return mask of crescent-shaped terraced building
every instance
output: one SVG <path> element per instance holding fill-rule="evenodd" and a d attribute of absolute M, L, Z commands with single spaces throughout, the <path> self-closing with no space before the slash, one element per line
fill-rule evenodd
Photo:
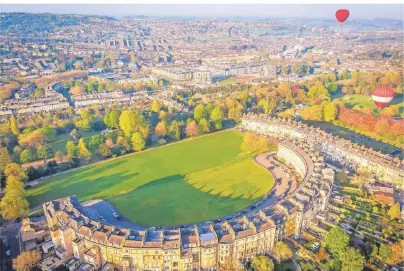
<path fill-rule="evenodd" d="M 267 164 L 259 160 L 264 156 L 257 156 L 255 160 L 277 178 L 275 168 L 290 167 L 298 176 L 292 181 L 285 177 L 280 185 L 276 185 L 262 200 L 241 212 L 210 222 L 203 222 L 198 224 L 178 227 L 138 227 L 122 229 L 93 219 L 86 214 L 83 207 L 75 196 L 68 197 L 44 203 L 43 208 L 56 250 L 59 257 L 68 259 L 72 257 L 78 262 L 84 262 L 96 270 L 117 264 L 123 270 L 166 270 L 177 271 L 206 270 L 217 270 L 220 265 L 230 262 L 240 263 L 251 259 L 258 254 L 271 254 L 274 244 L 286 236 L 299 235 L 306 228 L 317 213 L 325 210 L 330 196 L 334 177 L 333 170 L 326 167 L 323 158 L 310 143 L 302 140 L 301 142 L 280 141 L 277 156 L 285 161 L 285 165 L 274 161 Z"/>

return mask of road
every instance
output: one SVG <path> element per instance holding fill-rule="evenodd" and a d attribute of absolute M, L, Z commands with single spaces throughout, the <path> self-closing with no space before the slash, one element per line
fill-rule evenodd
<path fill-rule="evenodd" d="M 14 221 L 6 221 L 2 226 L 0 232 L 0 239 L 2 239 L 3 244 L 7 244 L 2 246 L 1 257 L 1 265 L 2 269 L 0 270 L 11 270 L 10 266 L 6 267 L 5 264 L 7 261 L 11 262 L 11 260 L 15 258 L 19 255 L 21 248 L 20 249 L 19 234 L 19 230 L 21 226 L 21 222 L 19 223 L 14 223 Z M 7 250 L 11 250 L 11 256 L 6 256 L 5 254 Z"/>
<path fill-rule="evenodd" d="M 276 189 L 274 193 L 267 199 L 263 202 L 262 207 L 267 207 L 273 205 L 278 201 L 280 200 L 280 196 L 286 192 L 287 192 L 287 187 L 289 183 L 289 181 L 287 177 L 285 172 L 279 167 L 273 166 L 272 162 L 273 158 L 276 154 L 276 152 L 266 152 L 268 153 L 263 153 L 256 156 L 254 159 L 256 163 L 265 168 L 274 176 L 275 181 L 279 179 L 281 180 L 281 182 L 278 187 L 274 188 L 275 189 Z"/>
<path fill-rule="evenodd" d="M 143 226 L 133 223 L 121 216 L 121 219 L 114 217 L 113 213 L 119 213 L 112 204 L 106 201 L 102 200 L 91 200 L 83 203 L 83 212 L 93 220 L 104 222 L 103 223 L 115 226 L 119 228 L 123 228 L 139 230 L 144 230 L 148 227 Z"/>

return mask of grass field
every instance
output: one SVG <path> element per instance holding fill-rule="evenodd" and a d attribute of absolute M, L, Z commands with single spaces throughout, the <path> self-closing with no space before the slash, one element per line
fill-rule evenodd
<path fill-rule="evenodd" d="M 338 99 L 348 108 L 352 108 L 356 105 L 362 108 L 369 108 L 373 111 L 371 112 L 377 113 L 379 110 L 377 106 L 374 103 L 371 96 L 369 95 L 357 94 L 353 94 L 351 95 L 344 95 L 339 98 Z M 404 117 L 404 104 L 403 100 L 401 96 L 397 94 L 394 98 L 389 104 L 388 106 L 392 106 L 393 105 L 398 107 L 399 114 L 396 116 L 399 116 Z"/>
<path fill-rule="evenodd" d="M 237 80 L 233 78 L 229 78 L 225 79 L 221 81 L 217 82 L 222 85 L 233 84 L 237 83 Z"/>
<path fill-rule="evenodd" d="M 240 146 L 243 137 L 242 133 L 231 130 L 174 144 L 94 165 L 52 177 L 46 181 L 41 186 L 27 190 L 28 199 L 32 207 L 50 200 L 75 194 L 81 201 L 104 198 L 111 202 L 126 217 L 134 222 L 146 225 L 177 225 L 198 222 L 217 218 L 241 209 L 256 201 L 271 189 L 274 183 L 271 175 L 264 169 L 254 163 L 252 159 L 240 153 Z"/>
<path fill-rule="evenodd" d="M 66 152 L 66 145 L 67 141 L 71 140 L 69 133 L 64 133 L 56 136 L 56 139 L 52 142 L 49 143 L 51 147 L 54 152 L 60 151 L 64 153 Z M 97 132 L 80 130 L 81 137 L 84 138 L 88 138 L 92 136 L 100 133 L 101 132 Z"/>

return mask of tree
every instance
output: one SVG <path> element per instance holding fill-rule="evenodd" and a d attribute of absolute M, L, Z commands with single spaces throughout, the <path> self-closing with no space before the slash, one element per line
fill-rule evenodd
<path fill-rule="evenodd" d="M 382 260 L 385 261 L 390 257 L 392 253 L 391 249 L 389 245 L 384 245 L 382 244 L 379 249 L 379 255 Z"/>
<path fill-rule="evenodd" d="M 295 115 L 294 110 L 292 109 L 286 109 L 285 111 L 278 113 L 278 117 L 285 119 L 294 119 Z"/>
<path fill-rule="evenodd" d="M 390 218 L 390 220 L 399 219 L 401 217 L 401 213 L 400 206 L 398 202 L 395 203 L 395 204 L 391 206 L 387 213 L 387 214 Z"/>
<path fill-rule="evenodd" d="M 336 175 L 336 180 L 342 183 L 346 183 L 348 180 L 348 178 L 345 171 L 347 171 L 344 168 L 340 170 Z"/>
<path fill-rule="evenodd" d="M 156 135 L 160 137 L 164 137 L 167 133 L 166 122 L 164 121 L 160 121 L 157 125 L 155 129 L 155 131 Z"/>
<path fill-rule="evenodd" d="M 228 119 L 230 120 L 234 120 L 236 123 L 240 122 L 243 115 L 243 108 L 237 107 L 233 107 L 229 109 L 228 114 Z"/>
<path fill-rule="evenodd" d="M 63 162 L 63 156 L 64 156 L 62 152 L 61 151 L 57 151 L 55 154 L 54 158 L 61 163 Z"/>
<path fill-rule="evenodd" d="M 73 129 L 70 133 L 71 134 L 69 134 L 72 140 L 76 142 L 81 138 L 81 134 L 80 133 L 77 129 Z"/>
<path fill-rule="evenodd" d="M 206 114 L 204 106 L 202 104 L 199 104 L 195 107 L 194 112 L 194 118 L 198 123 L 200 120 L 200 119 L 204 118 Z"/>
<path fill-rule="evenodd" d="M 170 126 L 169 129 L 170 137 L 175 140 L 177 141 L 181 139 L 181 127 L 178 121 L 173 121 Z"/>
<path fill-rule="evenodd" d="M 10 163 L 5 167 L 4 172 L 5 177 L 8 178 L 12 176 L 13 177 L 20 181 L 26 181 L 27 177 L 26 173 L 25 172 L 21 167 L 21 166 L 15 163 Z"/>
<path fill-rule="evenodd" d="M 21 147 L 17 145 L 17 146 L 14 147 L 12 152 L 12 156 L 14 161 L 18 161 L 19 159 L 19 157 L 22 151 Z"/>
<path fill-rule="evenodd" d="M 143 136 L 143 139 L 147 137 L 149 132 L 148 129 L 149 129 L 145 120 L 144 116 L 136 110 L 126 110 L 124 111 L 123 111 L 119 119 L 119 125 L 122 130 L 127 137 L 128 137 L 133 133 L 137 132 L 141 132 Z"/>
<path fill-rule="evenodd" d="M 316 85 L 312 87 L 310 87 L 308 92 L 307 95 L 308 97 L 314 99 L 312 98 L 317 98 L 322 97 L 323 101 L 324 99 L 329 100 L 330 98 L 330 94 L 326 88 L 322 85 Z"/>
<path fill-rule="evenodd" d="M 143 150 L 145 146 L 145 141 L 141 133 L 139 132 L 137 132 L 133 134 L 132 139 L 132 145 L 134 150 L 137 151 Z"/>
<path fill-rule="evenodd" d="M 327 84 L 326 87 L 329 93 L 331 94 L 336 92 L 338 88 L 338 86 L 335 82 L 331 82 Z"/>
<path fill-rule="evenodd" d="M 137 60 L 133 52 L 130 52 L 129 55 L 130 61 L 134 64 L 135 64 Z"/>
<path fill-rule="evenodd" d="M 124 154 L 130 151 L 131 150 L 131 146 L 130 142 L 128 138 L 119 136 L 117 139 L 117 144 L 121 149 L 121 154 Z"/>
<path fill-rule="evenodd" d="M 325 105 L 323 109 L 323 117 L 326 122 L 332 122 L 336 119 L 337 115 L 337 108 L 335 104 L 333 103 L 329 103 Z"/>
<path fill-rule="evenodd" d="M 211 117 L 212 112 L 214 108 L 215 108 L 213 104 L 207 104 L 205 108 L 206 115 L 210 117 Z"/>
<path fill-rule="evenodd" d="M 76 86 L 71 87 L 69 92 L 73 95 L 78 95 L 83 94 L 85 93 L 85 89 L 84 86 L 78 85 Z"/>
<path fill-rule="evenodd" d="M 211 117 L 212 121 L 216 129 L 218 130 L 222 129 L 222 122 L 224 118 L 224 112 L 220 107 L 216 107 L 212 110 Z"/>
<path fill-rule="evenodd" d="M 91 153 L 96 153 L 99 149 L 99 145 L 103 143 L 104 143 L 104 139 L 102 135 L 97 134 L 92 136 L 91 135 L 88 145 L 88 149 L 90 152 Z"/>
<path fill-rule="evenodd" d="M 319 251 L 315 255 L 316 260 L 319 262 L 323 261 L 323 260 L 327 259 L 327 254 L 324 248 L 322 246 Z"/>
<path fill-rule="evenodd" d="M 66 144 L 66 150 L 68 161 L 72 161 L 75 158 L 77 158 L 77 155 L 78 151 L 76 146 L 73 141 L 68 141 Z"/>
<path fill-rule="evenodd" d="M 50 158 L 50 153 L 51 149 L 50 149 L 49 145 L 39 145 L 37 149 L 37 156 L 39 159 L 43 159 L 44 163 L 46 163 L 47 159 Z"/>
<path fill-rule="evenodd" d="M 78 153 L 81 158 L 87 162 L 89 162 L 91 158 L 91 154 L 87 147 L 84 139 L 82 138 L 81 138 L 78 143 L 77 149 L 78 147 Z"/>
<path fill-rule="evenodd" d="M 19 160 L 23 163 L 27 163 L 31 162 L 35 160 L 35 156 L 31 149 L 26 149 L 22 151 L 20 155 Z"/>
<path fill-rule="evenodd" d="M 330 265 L 333 271 L 341 271 L 341 263 L 338 258 L 335 258 L 331 261 Z"/>
<path fill-rule="evenodd" d="M 404 241 L 402 240 L 399 241 L 390 245 L 391 253 L 390 257 L 387 259 L 387 263 L 392 265 L 396 265 L 402 263 L 404 260 L 404 255 L 403 250 L 404 252 Z"/>
<path fill-rule="evenodd" d="M 13 176 L 9 176 L 6 180 L 6 191 L 13 192 L 22 192 L 23 194 L 24 188 L 24 184 L 20 179 L 19 181 L 18 177 Z"/>
<path fill-rule="evenodd" d="M 163 110 L 160 110 L 159 115 L 159 120 L 164 121 L 168 120 L 167 119 L 167 112 Z"/>
<path fill-rule="evenodd" d="M 347 247 L 339 256 L 339 259 L 341 263 L 342 271 L 361 271 L 363 268 L 365 263 L 365 259 L 363 255 L 361 255 L 360 251 L 357 249 L 351 247 Z"/>
<path fill-rule="evenodd" d="M 112 156 L 112 153 L 110 147 L 104 143 L 103 143 L 99 145 L 99 149 L 98 151 L 100 155 L 104 158 L 106 158 Z"/>
<path fill-rule="evenodd" d="M 243 142 L 241 146 L 241 150 L 245 151 L 250 155 L 255 154 L 259 152 L 263 152 L 268 150 L 269 145 L 267 139 L 264 137 L 259 136 L 254 133 L 250 132 L 244 135 Z"/>
<path fill-rule="evenodd" d="M 3 172 L 6 165 L 10 163 L 12 161 L 7 150 L 8 149 L 4 147 L 0 147 L 0 172 Z"/>
<path fill-rule="evenodd" d="M 6 185 L 5 194 L 0 203 L 0 210 L 3 218 L 8 219 L 14 219 L 23 215 L 27 214 L 29 210 L 29 205 L 24 195 L 24 188 L 23 183 L 13 176 L 9 176 L 11 177 L 7 178 Z"/>
<path fill-rule="evenodd" d="M 371 248 L 371 252 L 369 256 L 369 261 L 371 262 L 375 261 L 374 260 L 377 256 L 379 252 L 378 248 L 376 244 L 373 244 Z"/>
<path fill-rule="evenodd" d="M 286 243 L 279 241 L 281 242 L 277 242 L 274 247 L 274 253 L 277 258 L 281 261 L 285 261 L 289 260 L 293 257 L 293 253 L 292 251 Z"/>
<path fill-rule="evenodd" d="M 251 267 L 255 270 L 253 271 L 273 271 L 274 269 L 274 265 L 272 261 L 267 257 L 265 256 L 258 255 L 254 257 L 251 263 Z"/>
<path fill-rule="evenodd" d="M 258 107 L 263 109 L 265 114 L 267 114 L 271 115 L 274 111 L 276 104 L 276 99 L 271 98 L 271 100 L 268 95 L 269 94 L 266 94 L 266 98 L 262 98 L 258 103 Z"/>
<path fill-rule="evenodd" d="M 152 104 L 152 109 L 151 107 L 152 112 L 154 112 L 158 113 L 160 109 L 160 106 L 157 100 L 158 99 L 153 99 Z"/>
<path fill-rule="evenodd" d="M 199 121 L 199 130 L 201 134 L 205 134 L 210 132 L 209 122 L 205 119 L 207 118 L 201 118 Z"/>
<path fill-rule="evenodd" d="M 198 135 L 199 134 L 199 130 L 198 125 L 197 125 L 195 120 L 192 120 L 191 122 L 186 125 L 185 132 L 188 137 L 193 137 Z"/>
<path fill-rule="evenodd" d="M 20 253 L 14 261 L 13 264 L 13 268 L 18 271 L 21 271 L 34 270 L 35 265 L 40 261 L 41 257 L 40 253 L 36 250 L 31 250 L 33 251 L 27 251 Z"/>
<path fill-rule="evenodd" d="M 345 249 L 348 246 L 349 242 L 349 235 L 342 229 L 338 227 L 333 227 L 325 236 L 324 240 L 325 244 L 325 247 L 334 255 L 339 257 L 339 256 Z"/>
<path fill-rule="evenodd" d="M 113 109 L 115 110 L 113 110 L 107 114 L 106 114 L 104 118 L 104 122 L 107 127 L 111 129 L 118 129 L 119 127 L 119 120 L 121 113 L 120 111 Z"/>
<path fill-rule="evenodd" d="M 15 117 L 13 116 L 15 115 L 11 115 L 9 123 L 10 123 L 10 129 L 13 134 L 17 136 L 20 134 L 20 130 L 19 130 L 17 121 Z"/>

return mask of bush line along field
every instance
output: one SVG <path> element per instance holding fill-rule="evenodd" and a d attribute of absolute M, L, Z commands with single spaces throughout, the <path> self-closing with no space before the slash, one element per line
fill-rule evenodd
<path fill-rule="evenodd" d="M 114 204 L 121 214 L 136 223 L 155 226 L 168 225 L 177 225 L 197 222 L 214 219 L 243 209 L 265 195 L 273 186 L 274 182 L 272 177 L 267 170 L 254 163 L 252 158 L 242 153 L 240 147 L 244 135 L 239 131 L 230 130 L 139 153 L 62 174 L 49 178 L 40 185 L 27 191 L 27 197 L 32 207 L 53 199 L 76 194 L 81 201 L 93 199 L 105 199 Z"/>

